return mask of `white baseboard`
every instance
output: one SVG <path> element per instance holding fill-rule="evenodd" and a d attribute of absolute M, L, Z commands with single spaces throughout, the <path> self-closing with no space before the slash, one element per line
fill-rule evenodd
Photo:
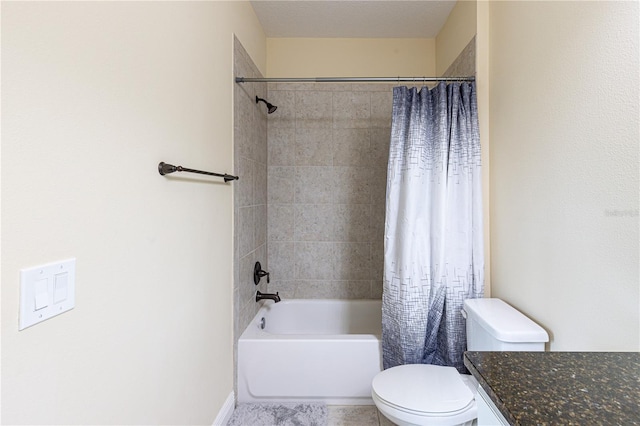
<path fill-rule="evenodd" d="M 214 421 L 212 426 L 225 426 L 230 419 L 234 411 L 235 405 L 235 398 L 233 390 L 227 398 L 224 403 Z"/>

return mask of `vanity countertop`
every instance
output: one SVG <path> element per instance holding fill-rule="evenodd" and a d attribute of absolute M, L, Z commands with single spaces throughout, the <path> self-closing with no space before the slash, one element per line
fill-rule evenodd
<path fill-rule="evenodd" d="M 511 425 L 640 425 L 640 352 L 474 352 L 465 352 L 464 363 L 496 406 Z"/>

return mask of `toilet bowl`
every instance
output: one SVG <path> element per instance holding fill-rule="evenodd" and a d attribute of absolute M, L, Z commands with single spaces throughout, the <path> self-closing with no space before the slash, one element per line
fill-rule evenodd
<path fill-rule="evenodd" d="M 372 383 L 372 397 L 376 406 L 383 415 L 396 424 L 402 426 L 440 426 L 471 425 L 477 416 L 477 409 L 475 399 L 477 386 L 477 382 L 472 376 L 459 374 L 456 368 L 422 364 L 411 364 L 390 368 L 376 375 Z"/>

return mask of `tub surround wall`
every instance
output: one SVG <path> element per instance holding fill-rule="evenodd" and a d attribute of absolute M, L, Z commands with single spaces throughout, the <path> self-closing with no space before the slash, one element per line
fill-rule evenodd
<path fill-rule="evenodd" d="M 269 84 L 269 100 L 279 108 L 268 120 L 268 247 L 273 291 L 279 291 L 284 298 L 380 298 L 382 286 L 386 175 L 392 108 L 392 84 Z"/>
<path fill-rule="evenodd" d="M 255 300 L 255 291 L 267 292 L 267 281 L 263 278 L 258 286 L 254 285 L 253 274 L 255 262 L 259 261 L 264 269 L 268 271 L 267 249 L 266 245 L 267 239 L 267 110 L 264 103 L 256 104 L 255 97 L 266 98 L 266 83 L 244 83 L 234 85 L 234 169 L 239 177 L 234 183 L 234 342 L 234 349 L 239 337 L 260 306 Z M 234 76 L 263 77 L 239 41 L 234 38 Z"/>

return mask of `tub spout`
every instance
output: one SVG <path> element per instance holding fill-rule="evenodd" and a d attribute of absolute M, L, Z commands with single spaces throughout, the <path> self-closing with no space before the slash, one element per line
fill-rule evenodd
<path fill-rule="evenodd" d="M 277 291 L 275 294 L 263 293 L 259 292 L 261 291 L 257 291 L 256 294 L 256 302 L 258 302 L 261 300 L 267 299 L 272 300 L 276 303 L 280 302 L 282 300 L 281 299 Z"/>

